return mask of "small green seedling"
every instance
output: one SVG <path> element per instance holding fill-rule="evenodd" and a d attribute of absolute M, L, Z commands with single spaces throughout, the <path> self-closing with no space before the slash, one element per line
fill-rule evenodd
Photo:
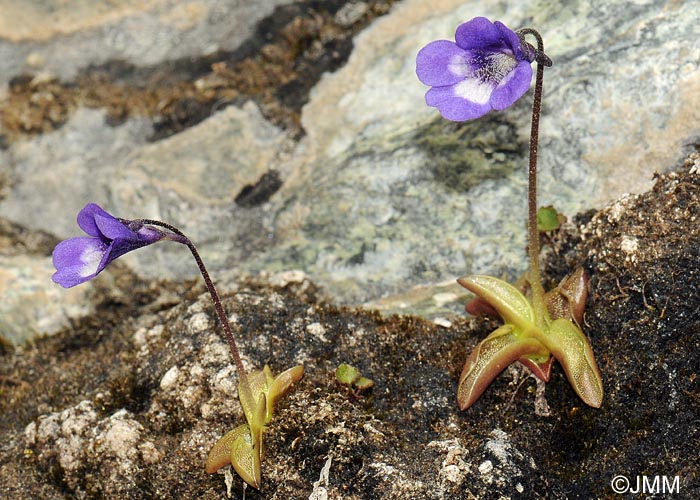
<path fill-rule="evenodd" d="M 344 363 L 339 365 L 335 372 L 336 380 L 342 385 L 352 387 L 359 391 L 370 389 L 375 384 L 372 380 L 361 375 L 358 369 L 350 365 Z"/>
<path fill-rule="evenodd" d="M 540 232 L 548 232 L 557 230 L 562 224 L 566 222 L 566 216 L 558 212 L 551 204 L 550 206 L 540 207 L 537 212 L 537 230 Z"/>

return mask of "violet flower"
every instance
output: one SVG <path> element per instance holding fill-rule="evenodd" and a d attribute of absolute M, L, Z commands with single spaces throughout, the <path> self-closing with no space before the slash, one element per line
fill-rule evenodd
<path fill-rule="evenodd" d="M 456 43 L 445 40 L 432 41 L 417 54 L 416 73 L 421 82 L 432 87 L 425 95 L 426 102 L 429 106 L 436 107 L 444 118 L 454 121 L 464 121 L 478 118 L 493 110 L 502 110 L 510 106 L 528 91 L 532 77 L 531 61 L 535 60 L 536 52 L 514 32 L 498 21 L 493 23 L 484 17 L 476 17 L 458 27 L 455 34 Z"/>
<path fill-rule="evenodd" d="M 79 212 L 77 220 L 79 226 L 89 237 L 75 237 L 60 242 L 53 251 L 53 263 L 57 270 L 52 276 L 52 280 L 65 288 L 72 287 L 91 279 L 101 272 L 109 263 L 128 252 L 154 243 L 165 237 L 165 233 L 155 228 L 138 223 L 119 219 L 106 212 L 98 204 L 90 203 Z"/>

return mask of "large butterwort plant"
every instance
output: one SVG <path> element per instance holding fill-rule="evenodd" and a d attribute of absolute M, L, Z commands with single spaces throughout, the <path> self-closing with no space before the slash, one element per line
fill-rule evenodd
<path fill-rule="evenodd" d="M 175 227 L 163 222 L 147 219 L 129 220 L 114 217 L 96 204 L 90 203 L 79 212 L 77 219 L 79 226 L 88 236 L 70 238 L 59 243 L 53 251 L 53 261 L 56 271 L 52 277 L 53 281 L 66 288 L 88 281 L 104 270 L 109 263 L 128 252 L 164 240 L 172 241 L 186 245 L 190 250 L 203 277 L 225 336 L 239 376 L 238 391 L 246 422 L 225 435 L 216 443 L 210 452 L 205 467 L 211 474 L 230 463 L 246 483 L 256 488 L 261 485 L 261 462 L 264 456 L 263 435 L 266 425 L 272 419 L 275 403 L 303 376 L 303 366 L 298 366 L 288 369 L 275 377 L 267 365 L 261 370 L 246 373 L 238 348 L 218 293 L 198 252 L 191 240 Z"/>
<path fill-rule="evenodd" d="M 467 276 L 457 281 L 478 297 L 467 305 L 467 311 L 474 313 L 483 312 L 501 317 L 503 324 L 479 343 L 467 359 L 459 380 L 457 400 L 460 409 L 466 409 L 474 403 L 497 375 L 512 362 L 519 361 L 531 369 L 538 378 L 548 382 L 554 358 L 561 364 L 571 385 L 584 402 L 593 407 L 600 407 L 603 399 L 603 385 L 589 340 L 580 328 L 587 291 L 587 277 L 582 269 L 577 270 L 547 294 L 542 286 L 539 262 L 539 235 L 537 225 L 537 147 L 544 68 L 553 64 L 545 53 L 542 38 L 538 32 L 529 28 L 513 31 L 500 22 L 478 17 L 458 26 L 454 42 L 445 40 L 431 42 L 417 54 L 416 74 L 423 84 L 431 86 L 425 97 L 427 105 L 437 108 L 444 118 L 454 121 L 464 121 L 478 118 L 493 110 L 502 110 L 512 105 L 529 90 L 532 78 L 531 62 L 537 63 L 530 141 L 527 226 L 529 266 L 524 285 L 518 288 L 502 280 L 483 275 Z M 536 39 L 536 47 L 525 41 L 528 34 Z"/>

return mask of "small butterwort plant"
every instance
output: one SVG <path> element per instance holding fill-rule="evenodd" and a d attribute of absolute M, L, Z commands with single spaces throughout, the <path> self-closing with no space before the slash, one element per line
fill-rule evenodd
<path fill-rule="evenodd" d="M 261 482 L 261 462 L 264 456 L 263 435 L 266 425 L 272 418 L 276 401 L 287 392 L 303 376 L 303 366 L 295 366 L 274 377 L 268 365 L 247 375 L 230 326 L 217 291 L 195 246 L 179 229 L 167 223 L 148 219 L 128 220 L 114 217 L 96 204 L 90 203 L 79 212 L 77 219 L 79 226 L 88 236 L 70 238 L 59 243 L 53 251 L 53 261 L 56 271 L 52 277 L 53 281 L 67 289 L 94 278 L 110 263 L 126 253 L 162 240 L 168 240 L 186 245 L 190 250 L 205 281 L 239 375 L 239 398 L 245 416 L 246 422 L 225 435 L 215 444 L 208 457 L 205 471 L 212 473 L 225 466 L 230 464 L 247 484 L 259 489 Z"/>
<path fill-rule="evenodd" d="M 478 17 L 458 26 L 454 42 L 445 40 L 431 42 L 418 53 L 416 64 L 417 77 L 430 87 L 425 96 L 427 105 L 437 108 L 444 118 L 454 121 L 464 121 L 478 118 L 493 110 L 503 110 L 513 104 L 530 89 L 532 74 L 531 62 L 537 62 L 530 143 L 527 222 L 529 267 L 522 287 L 518 288 L 502 280 L 487 276 L 478 275 L 461 278 L 458 282 L 478 297 L 467 305 L 467 312 L 490 314 L 502 318 L 503 324 L 480 342 L 467 359 L 459 380 L 457 400 L 460 409 L 466 409 L 475 402 L 495 377 L 512 362 L 520 361 L 544 382 L 549 380 L 553 359 L 559 361 L 574 389 L 584 402 L 593 407 L 601 407 L 603 395 L 602 380 L 588 339 L 580 327 L 587 294 L 587 275 L 579 268 L 554 289 L 546 294 L 541 283 L 539 260 L 539 241 L 536 192 L 538 135 L 544 68 L 553 64 L 545 53 L 542 38 L 536 30 L 528 28 L 512 31 L 500 22 Z M 536 39 L 536 47 L 525 41 L 528 34 Z"/>

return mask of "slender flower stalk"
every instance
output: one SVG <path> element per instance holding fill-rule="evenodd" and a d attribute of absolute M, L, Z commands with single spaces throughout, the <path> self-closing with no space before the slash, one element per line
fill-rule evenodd
<path fill-rule="evenodd" d="M 527 224 L 528 230 L 529 281 L 533 306 L 540 328 L 542 322 L 550 320 L 545 301 L 545 292 L 541 282 L 541 277 L 539 261 L 539 233 L 537 229 L 537 168 L 539 124 L 543 86 L 543 75 L 545 66 L 551 66 L 551 60 L 545 55 L 542 37 L 535 29 L 525 28 L 518 31 L 519 36 L 523 38 L 529 33 L 537 39 L 537 49 L 535 59 L 537 63 L 535 86 L 533 101 L 530 143 L 528 178 L 528 220 Z"/>
<path fill-rule="evenodd" d="M 186 245 L 192 254 L 200 271 L 212 300 L 220 323 L 223 330 L 235 365 L 239 375 L 240 386 L 243 388 L 242 398 L 253 403 L 253 396 L 244 366 L 231 328 L 221 302 L 220 297 L 208 272 L 205 265 L 198 252 L 195 246 L 189 238 L 177 228 L 167 223 L 155 220 L 147 219 L 140 219 L 132 221 L 122 221 L 125 223 L 132 224 L 158 226 L 169 230 L 172 234 L 165 234 L 164 238 L 173 241 Z"/>

